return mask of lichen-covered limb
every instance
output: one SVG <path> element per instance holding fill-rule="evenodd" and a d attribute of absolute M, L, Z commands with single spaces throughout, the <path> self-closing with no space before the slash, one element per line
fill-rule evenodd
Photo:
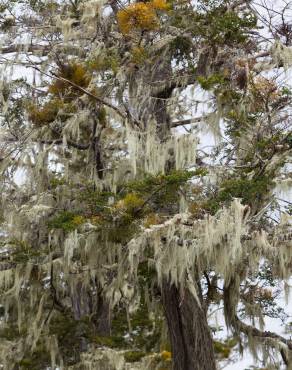
<path fill-rule="evenodd" d="M 258 329 L 253 325 L 249 325 L 243 322 L 237 315 L 239 299 L 239 284 L 240 280 L 236 277 L 232 277 L 229 282 L 225 282 L 224 289 L 223 299 L 224 305 L 224 312 L 226 323 L 236 334 L 243 333 L 249 338 L 254 338 L 262 342 L 267 345 L 272 347 L 279 351 L 285 363 L 288 365 L 288 360 L 291 356 L 292 346 L 292 341 L 280 335 L 270 331 L 266 331 Z"/>

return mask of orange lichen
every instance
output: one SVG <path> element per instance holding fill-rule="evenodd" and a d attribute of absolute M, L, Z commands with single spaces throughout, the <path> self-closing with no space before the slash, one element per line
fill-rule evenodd
<path fill-rule="evenodd" d="M 29 119 L 34 125 L 39 126 L 47 125 L 55 120 L 57 116 L 59 111 L 63 106 L 62 102 L 60 100 L 54 99 L 49 101 L 42 106 L 38 107 L 37 105 L 33 104 L 29 104 L 27 107 L 28 115 Z"/>
<path fill-rule="evenodd" d="M 60 96 L 65 97 L 63 96 L 72 97 L 78 93 L 82 93 L 78 89 L 73 86 L 70 82 L 82 88 L 87 88 L 90 82 L 90 77 L 86 69 L 80 64 L 74 63 L 70 63 L 72 64 L 64 65 L 60 66 L 57 74 L 56 75 L 56 79 L 49 87 L 48 92 L 56 96 Z M 66 80 L 71 81 L 67 82 Z"/>
<path fill-rule="evenodd" d="M 164 0 L 152 0 L 152 2 L 150 3 L 155 10 L 162 10 L 166 11 L 170 9 L 170 5 Z"/>
<path fill-rule="evenodd" d="M 165 350 L 161 352 L 161 357 L 162 357 L 164 361 L 170 361 L 172 357 L 172 356 L 171 352 Z"/>
<path fill-rule="evenodd" d="M 144 31 L 157 30 L 159 27 L 159 20 L 157 15 L 157 11 L 168 11 L 169 7 L 165 0 L 155 0 L 146 3 L 142 2 L 138 2 L 130 5 L 124 9 L 118 12 L 117 16 L 119 27 L 122 33 L 126 35 L 130 33 L 132 30 L 137 29 Z"/>
<path fill-rule="evenodd" d="M 267 97 L 272 101 L 276 99 L 279 95 L 277 86 L 275 82 L 269 79 L 259 76 L 254 81 L 252 85 L 254 94 L 258 95 L 263 98 L 263 97 Z"/>
<path fill-rule="evenodd" d="M 155 213 L 151 213 L 149 214 L 148 214 L 144 221 L 143 226 L 146 228 L 148 228 L 153 225 L 161 224 L 163 221 L 159 215 Z"/>

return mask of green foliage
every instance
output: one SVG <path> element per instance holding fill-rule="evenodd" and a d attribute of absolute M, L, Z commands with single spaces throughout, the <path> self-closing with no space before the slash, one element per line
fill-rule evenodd
<path fill-rule="evenodd" d="M 97 192 L 94 187 L 88 186 L 80 191 L 79 190 L 78 200 L 83 203 L 85 215 L 92 216 L 102 213 L 108 213 L 109 209 L 109 201 L 110 199 L 114 199 L 115 195 L 114 193 L 105 191 L 103 192 Z"/>
<path fill-rule="evenodd" d="M 218 341 L 215 341 L 213 342 L 215 353 L 219 354 L 220 356 L 224 358 L 228 358 L 230 354 L 231 350 L 231 348 L 230 348 L 223 343 Z"/>
<path fill-rule="evenodd" d="M 60 213 L 55 217 L 48 222 L 48 225 L 49 229 L 61 229 L 65 231 L 65 232 L 69 232 L 72 231 L 80 226 L 85 220 L 83 216 L 69 211 L 64 211 Z"/>
<path fill-rule="evenodd" d="M 64 178 L 55 176 L 55 177 L 50 178 L 50 187 L 51 189 L 55 189 L 59 187 L 57 186 L 61 186 L 66 184 L 66 180 Z"/>
<path fill-rule="evenodd" d="M 282 95 L 289 97 L 290 97 L 292 96 L 292 92 L 291 88 L 290 88 L 286 86 L 284 86 L 281 91 Z"/>
<path fill-rule="evenodd" d="M 44 345 L 38 345 L 34 351 L 25 353 L 24 356 L 21 361 L 18 362 L 19 369 L 22 370 L 38 370 L 41 368 L 46 368 L 50 366 L 51 362 L 51 358 L 49 353 Z"/>
<path fill-rule="evenodd" d="M 141 360 L 146 354 L 145 352 L 141 351 L 127 351 L 126 353 L 125 351 L 124 357 L 126 362 L 137 362 Z"/>
<path fill-rule="evenodd" d="M 292 149 L 292 132 L 289 132 L 288 135 L 287 134 L 284 140 L 284 142 L 287 146 L 288 144 L 289 149 Z"/>
<path fill-rule="evenodd" d="M 224 107 L 222 106 L 227 106 L 228 108 L 228 113 L 233 109 L 236 114 L 238 114 L 238 109 L 240 109 L 242 105 L 244 95 L 245 94 L 240 91 L 233 89 L 229 86 L 221 86 L 217 89 L 215 89 L 215 93 L 217 100 L 219 106 Z M 239 113 L 240 115 L 240 110 Z"/>
<path fill-rule="evenodd" d="M 235 338 L 231 338 L 224 341 L 224 342 L 216 340 L 213 341 L 214 350 L 218 357 L 221 358 L 225 358 L 223 359 L 229 358 L 230 355 L 232 350 L 236 345 L 238 342 Z"/>
<path fill-rule="evenodd" d="M 197 80 L 201 86 L 204 90 L 208 90 L 213 89 L 213 88 L 224 84 L 225 80 L 225 78 L 223 75 L 219 74 L 214 74 L 207 77 L 198 76 L 197 79 Z"/>
<path fill-rule="evenodd" d="M 191 61 L 191 55 L 193 48 L 193 46 L 191 42 L 188 38 L 181 36 L 177 36 L 170 44 L 170 49 L 172 53 L 172 56 L 176 63 L 177 64 L 178 64 L 186 59 Z"/>
<path fill-rule="evenodd" d="M 222 182 L 220 188 L 217 193 L 202 204 L 202 208 L 211 213 L 211 214 L 215 214 L 224 204 L 228 204 L 233 198 L 240 198 L 243 204 L 252 205 L 258 200 L 260 200 L 263 194 L 267 194 L 272 184 L 271 178 L 267 176 L 263 176 L 261 177 L 256 177 L 251 179 L 245 178 L 233 178 L 226 180 Z"/>
<path fill-rule="evenodd" d="M 107 239 L 117 243 L 126 243 L 139 229 L 143 219 L 148 215 L 154 214 L 163 207 L 177 207 L 179 199 L 179 191 L 180 187 L 186 184 L 193 176 L 202 176 L 206 175 L 206 169 L 199 169 L 196 171 L 174 171 L 166 175 L 157 175 L 159 176 L 146 175 L 143 179 L 131 182 L 126 184 L 120 188 L 117 194 L 109 192 L 98 192 L 93 188 L 89 186 L 81 191 L 78 197 L 83 206 L 83 211 L 82 216 L 90 219 L 91 222 L 99 227 L 102 231 L 103 235 L 107 235 Z M 49 228 L 59 228 L 70 231 L 76 228 L 76 217 L 74 213 L 64 212 L 50 221 Z M 159 214 L 154 217 L 158 220 Z"/>
<path fill-rule="evenodd" d="M 117 52 L 116 48 L 111 48 L 106 50 L 102 53 L 98 55 L 98 56 L 87 61 L 86 64 L 88 68 L 91 72 L 111 72 L 108 77 L 110 78 L 112 74 L 113 75 L 114 75 L 118 72 L 121 61 L 121 59 Z"/>
<path fill-rule="evenodd" d="M 94 326 L 89 317 L 84 317 L 80 320 L 76 320 L 72 317 L 70 313 L 63 313 L 56 311 L 54 311 L 49 323 L 49 331 L 50 335 L 54 335 L 58 338 L 59 350 L 64 360 L 65 365 L 72 365 L 76 363 L 80 360 L 80 349 L 81 341 L 85 340 L 89 342 L 94 342 Z"/>
<path fill-rule="evenodd" d="M 271 184 L 271 180 L 269 177 L 261 176 L 263 177 L 250 179 L 246 178 L 236 179 L 232 179 L 222 182 L 221 189 L 218 196 L 220 201 L 230 201 L 233 197 L 241 198 L 244 204 L 252 204 L 256 198 L 267 192 Z"/>
<path fill-rule="evenodd" d="M 134 191 L 139 195 L 143 197 L 150 198 L 148 204 L 152 207 L 152 211 L 156 211 L 155 210 L 166 205 L 174 205 L 178 203 L 179 199 L 179 191 L 180 187 L 186 184 L 189 180 L 195 176 L 206 176 L 206 169 L 200 169 L 196 171 L 172 171 L 171 173 L 164 175 L 159 175 L 155 176 L 151 175 L 146 175 L 142 180 L 138 180 L 128 184 L 124 187 L 126 191 Z"/>
<path fill-rule="evenodd" d="M 225 10 L 225 6 L 219 6 L 206 13 L 198 13 L 194 18 L 195 27 L 194 28 L 195 32 L 209 40 L 218 44 L 231 45 L 237 43 L 244 43 L 248 37 L 246 31 L 255 27 L 256 25 L 256 19 L 254 15 L 250 13 L 247 13 L 240 16 L 236 12 L 231 10 L 227 11 Z"/>
<path fill-rule="evenodd" d="M 247 31 L 256 27 L 257 22 L 256 18 L 252 12 L 247 12 L 240 14 L 232 9 L 227 10 L 227 5 L 225 1 L 207 2 L 200 2 L 196 11 L 186 5 L 182 7 L 180 6 L 179 10 L 172 12 L 172 17 L 171 21 L 174 26 L 183 29 L 187 28 L 195 37 L 199 37 L 206 40 L 206 41 L 213 49 L 219 45 L 226 45 L 230 46 L 238 44 L 244 44 L 248 39 Z"/>
<path fill-rule="evenodd" d="M 6 326 L 2 325 L 4 326 L 0 329 L 0 337 L 9 341 L 12 341 L 19 337 L 20 333 L 19 332 L 18 326 L 14 324 L 15 325 Z"/>
<path fill-rule="evenodd" d="M 159 310 L 154 317 L 150 317 L 149 313 L 149 309 L 144 296 L 145 289 L 149 289 L 154 284 L 156 273 L 154 269 L 149 267 L 146 261 L 138 265 L 138 270 L 139 284 L 139 288 L 142 294 L 141 295 L 139 306 L 137 310 L 130 315 L 131 330 L 130 337 L 125 337 L 129 332 L 128 322 L 125 310 L 121 308 L 115 315 L 113 319 L 112 332 L 112 337 L 114 338 L 115 343 L 118 343 L 118 338 L 120 338 L 119 346 L 125 348 L 130 348 L 136 351 L 137 347 L 141 354 L 145 352 L 155 352 L 159 351 L 159 346 L 161 334 L 162 320 L 162 316 L 159 315 Z"/>
<path fill-rule="evenodd" d="M 158 317 L 155 318 L 155 322 L 149 318 L 149 313 L 148 308 L 145 302 L 141 300 L 139 307 L 135 313 L 131 314 L 130 321 L 132 330 L 129 338 L 125 339 L 125 335 L 129 333 L 129 329 L 127 322 L 126 312 L 123 310 L 116 314 L 113 320 L 112 327 L 112 335 L 116 344 L 120 337 L 120 343 L 123 348 L 132 348 L 134 349 L 139 348 L 140 351 L 150 352 L 159 350 L 159 342 L 161 334 L 161 324 L 162 318 Z"/>
<path fill-rule="evenodd" d="M 97 117 L 99 121 L 99 123 L 103 126 L 105 126 L 107 121 L 106 118 L 107 116 L 106 111 L 104 107 L 100 107 L 97 112 Z"/>
<path fill-rule="evenodd" d="M 123 348 L 127 346 L 127 344 L 125 340 L 122 336 L 117 336 L 113 335 L 109 336 L 96 336 L 96 335 L 92 337 L 92 341 L 96 344 L 100 346 L 106 346 L 110 348 Z"/>
<path fill-rule="evenodd" d="M 26 263 L 30 261 L 37 261 L 38 257 L 39 257 L 43 254 L 42 253 L 40 249 L 36 249 L 33 247 L 28 243 L 22 240 L 14 239 L 12 239 L 9 243 L 12 253 L 12 258 L 13 262 L 18 263 Z"/>
<path fill-rule="evenodd" d="M 237 109 L 236 105 L 236 101 L 232 102 L 231 103 L 232 109 L 229 110 L 226 115 L 227 126 L 226 133 L 230 136 L 234 138 L 239 137 L 241 137 L 244 132 L 246 132 L 247 129 L 255 124 L 258 117 L 258 115 L 256 114 L 247 112 L 243 110 Z"/>

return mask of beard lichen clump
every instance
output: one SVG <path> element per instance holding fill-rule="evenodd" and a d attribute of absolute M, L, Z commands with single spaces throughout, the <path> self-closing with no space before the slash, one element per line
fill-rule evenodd
<path fill-rule="evenodd" d="M 133 169 L 133 175 L 136 176 L 139 169 L 146 173 L 155 175 L 167 172 L 172 168 L 179 170 L 194 166 L 196 158 L 196 150 L 198 139 L 194 134 L 170 135 L 162 143 L 157 136 L 156 128 L 153 122 L 149 122 L 147 129 L 145 131 L 132 129 L 128 124 L 126 127 L 126 135 L 128 147 L 130 162 Z"/>

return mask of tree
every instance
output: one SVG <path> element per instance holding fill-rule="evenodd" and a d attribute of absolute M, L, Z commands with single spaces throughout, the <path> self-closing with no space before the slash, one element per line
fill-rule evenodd
<path fill-rule="evenodd" d="M 278 315 L 274 293 L 266 287 L 289 278 L 291 270 L 291 228 L 288 209 L 284 212 L 274 194 L 276 183 L 289 181 L 289 169 L 286 165 L 291 157 L 291 119 L 289 115 L 292 93 L 278 76 L 291 66 L 291 26 L 284 17 L 288 7 L 282 9 L 281 24 L 273 25 L 253 3 L 240 1 L 201 1 L 197 3 L 159 0 L 131 3 L 74 0 L 60 1 L 1 1 L 2 62 L 1 169 L 2 248 L 1 253 L 1 363 L 5 369 L 85 368 L 124 369 L 127 362 L 137 363 L 130 368 L 172 368 L 176 370 L 213 370 L 221 359 L 227 357 L 235 343 L 245 347 L 245 337 L 255 354 L 262 348 L 266 365 L 279 352 L 278 361 L 291 368 L 292 340 L 263 329 L 263 317 Z M 224 343 L 214 341 L 208 320 L 210 309 L 221 303 L 224 307 L 225 320 L 235 340 Z M 223 138 L 210 154 L 198 147 L 201 128 L 208 128 Z M 198 117 L 195 109 L 200 105 L 200 96 L 206 97 L 212 108 Z M 272 36 L 269 47 L 259 25 L 267 23 Z M 280 207 L 281 222 L 274 218 L 273 210 Z M 27 78 L 13 77 L 24 69 Z M 242 318 L 253 318 L 250 325 Z"/>

